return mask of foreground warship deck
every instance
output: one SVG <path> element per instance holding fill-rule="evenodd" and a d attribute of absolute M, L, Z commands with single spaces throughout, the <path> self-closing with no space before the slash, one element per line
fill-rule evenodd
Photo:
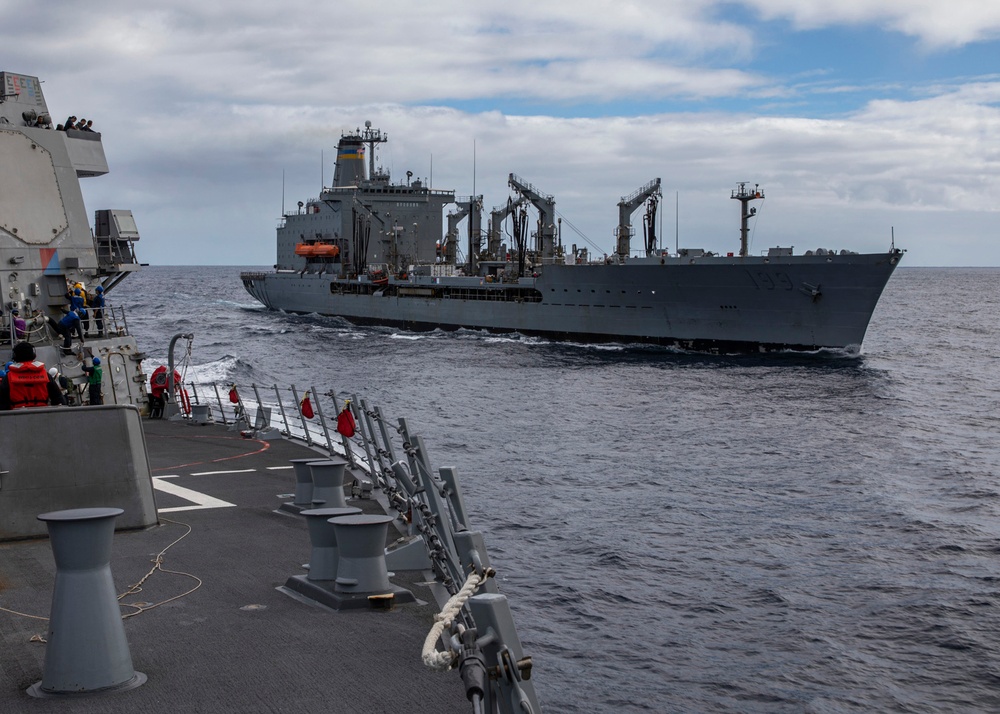
<path fill-rule="evenodd" d="M 143 579 L 164 547 L 163 572 L 156 571 L 135 594 L 122 598 L 123 614 L 194 591 L 124 620 L 135 668 L 149 676 L 145 685 L 129 691 L 73 697 L 72 702 L 28 697 L 24 690 L 42 676 L 47 622 L 0 610 L 0 708 L 5 712 L 67 711 L 85 712 L 183 711 L 410 712 L 466 711 L 470 707 L 457 674 L 429 672 L 420 661 L 420 647 L 439 608 L 419 573 L 397 573 L 392 579 L 430 604 L 397 605 L 393 610 L 336 612 L 278 591 L 290 575 L 303 574 L 302 564 L 309 560 L 309 542 L 303 518 L 275 511 L 295 487 L 289 459 L 319 457 L 317 450 L 283 439 L 266 441 L 246 439 L 220 425 L 192 426 L 168 421 L 145 420 L 144 429 L 154 481 L 166 481 L 232 505 L 188 509 L 193 501 L 156 489 L 161 526 L 114 534 L 112 569 L 118 594 Z M 48 539 L 0 543 L 0 607 L 44 618 L 48 616 L 55 569 Z M 365 510 L 379 508 L 375 500 L 350 500 Z"/>

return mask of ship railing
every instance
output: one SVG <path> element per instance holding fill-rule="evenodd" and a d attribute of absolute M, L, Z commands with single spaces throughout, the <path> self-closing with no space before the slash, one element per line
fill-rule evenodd
<path fill-rule="evenodd" d="M 132 241 L 114 238 L 109 236 L 96 236 L 95 241 L 95 247 L 99 265 L 104 266 L 134 265 L 138 263 Z"/>
<path fill-rule="evenodd" d="M 21 338 L 17 337 L 10 313 L 5 313 L 0 321 L 0 345 L 12 345 L 19 341 L 27 341 L 35 345 L 55 346 L 62 344 L 63 339 L 45 319 L 40 311 L 34 311 L 38 314 L 25 316 L 25 335 Z M 107 305 L 103 310 L 103 320 L 104 336 L 124 336 L 129 334 L 126 312 L 124 307 Z M 89 327 L 85 333 L 84 344 L 88 338 L 99 337 L 94 307 L 88 307 Z M 49 317 L 50 320 L 58 321 L 59 317 Z M 74 332 L 73 339 L 77 343 L 77 336 Z"/>
<path fill-rule="evenodd" d="M 250 438 L 292 438 L 331 455 L 346 457 L 357 476 L 352 486 L 352 497 L 366 498 L 374 494 L 387 510 L 397 512 L 407 535 L 385 553 L 388 569 L 433 572 L 437 599 L 444 606 L 425 642 L 422 660 L 433 669 L 459 669 L 475 710 L 521 714 L 541 712 L 531 679 L 531 658 L 524 656 L 507 599 L 498 590 L 482 534 L 472 530 L 455 468 L 433 468 L 423 438 L 414 432 L 406 418 L 390 419 L 380 407 L 358 397 L 326 389 L 270 386 L 187 382 L 190 414 L 173 417 L 220 422 Z"/>

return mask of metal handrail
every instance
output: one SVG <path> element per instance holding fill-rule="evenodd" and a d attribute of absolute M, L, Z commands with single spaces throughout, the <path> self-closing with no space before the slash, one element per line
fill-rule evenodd
<path fill-rule="evenodd" d="M 246 385 L 188 382 L 193 413 L 179 416 L 186 419 L 205 418 L 219 421 L 249 437 L 263 438 L 279 434 L 346 458 L 371 481 L 365 483 L 355 479 L 356 494 L 364 494 L 375 486 L 407 525 L 409 541 L 400 551 L 422 542 L 424 556 L 407 565 L 414 556 L 404 552 L 393 569 L 431 570 L 451 597 L 447 601 L 460 604 L 439 638 L 446 649 L 435 654 L 461 670 L 472 702 L 487 705 L 486 711 L 540 713 L 531 678 L 531 658 L 523 655 L 506 599 L 499 593 L 482 536 L 471 530 L 455 471 L 444 467 L 435 475 L 423 438 L 412 432 L 405 418 L 391 424 L 378 406 L 370 406 L 366 400 L 312 387 L 300 392 L 296 387 Z M 354 418 L 356 433 L 350 438 L 331 427 L 325 415 L 340 414 L 347 409 Z M 481 594 L 462 598 L 472 580 Z M 309 397 L 313 417 L 303 414 L 303 397 Z M 481 670 L 480 677 L 467 678 L 466 669 Z M 503 677 L 489 676 L 489 672 L 503 672 Z"/>
<path fill-rule="evenodd" d="M 38 310 L 36 314 L 25 316 L 26 328 L 25 340 L 35 345 L 53 346 L 61 342 L 62 337 L 57 334 L 51 324 L 42 319 L 45 311 Z M 106 305 L 102 310 L 102 318 L 105 336 L 127 336 L 129 331 L 125 306 Z M 0 344 L 12 344 L 16 341 L 14 336 L 12 322 L 9 312 L 4 314 L 3 318 L 0 322 Z M 89 338 L 96 338 L 96 321 L 95 312 L 96 308 L 88 306 L 89 319 L 91 327 L 89 332 L 85 335 L 84 342 Z M 54 317 L 48 316 L 49 321 L 57 321 Z"/>

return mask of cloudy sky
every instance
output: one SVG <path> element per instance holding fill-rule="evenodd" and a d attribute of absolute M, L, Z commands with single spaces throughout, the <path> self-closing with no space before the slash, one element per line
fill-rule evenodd
<path fill-rule="evenodd" d="M 776 246 L 887 251 L 893 232 L 910 265 L 1000 266 L 1000 3 L 971 0 L 746 0 L 739 3 L 698 0 L 537 2 L 483 0 L 368 3 L 161 0 L 157 3 L 111 0 L 0 0 L 0 69 L 39 76 L 54 119 L 86 116 L 102 132 L 111 174 L 83 181 L 89 208 L 132 208 L 141 232 L 140 257 L 151 264 L 272 265 L 275 228 L 281 214 L 331 182 L 336 143 L 342 131 L 371 122 L 390 136 L 377 161 L 401 181 L 407 172 L 462 195 L 483 193 L 487 208 L 506 203 L 511 171 L 556 198 L 565 242 L 611 252 L 619 199 L 656 177 L 663 178 L 663 245 L 738 250 L 738 203 L 728 198 L 737 181 L 759 182 L 766 194 L 753 230 L 753 252 Z"/>

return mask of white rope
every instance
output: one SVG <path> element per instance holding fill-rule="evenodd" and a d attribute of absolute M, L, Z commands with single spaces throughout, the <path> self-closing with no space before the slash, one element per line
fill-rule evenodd
<path fill-rule="evenodd" d="M 443 671 L 450 669 L 455 658 L 450 651 L 444 652 L 436 651 L 436 644 L 446 629 L 450 627 L 455 617 L 482 582 L 483 578 L 476 573 L 472 571 L 461 589 L 449 599 L 439 614 L 435 615 L 435 622 L 425 640 L 422 653 L 422 660 L 425 665 L 434 670 Z"/>
<path fill-rule="evenodd" d="M 192 359 L 192 351 L 193 339 L 189 339 L 181 372 L 181 388 L 187 379 L 188 368 L 191 367 Z"/>

